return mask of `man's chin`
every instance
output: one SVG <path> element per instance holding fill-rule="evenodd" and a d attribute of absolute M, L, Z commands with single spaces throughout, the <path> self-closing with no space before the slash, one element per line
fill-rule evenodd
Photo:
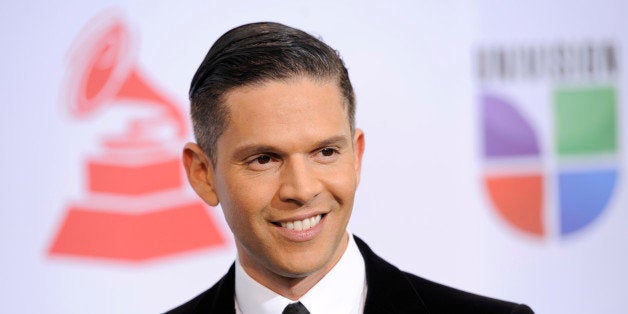
<path fill-rule="evenodd" d="M 274 267 L 275 273 L 283 277 L 296 279 L 303 278 L 313 275 L 318 275 L 323 276 L 339 261 L 345 248 L 340 242 L 336 247 L 321 246 L 321 242 L 318 242 L 304 250 L 291 251 L 281 255 L 281 258 L 275 260 Z M 328 241 L 323 241 L 329 243 Z"/>

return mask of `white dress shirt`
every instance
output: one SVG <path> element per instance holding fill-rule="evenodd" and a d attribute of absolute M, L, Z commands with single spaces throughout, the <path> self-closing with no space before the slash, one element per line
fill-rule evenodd
<path fill-rule="evenodd" d="M 349 232 L 349 242 L 345 251 L 336 265 L 314 286 L 298 300 L 306 307 L 311 314 L 345 313 L 356 314 L 363 313 L 367 290 L 364 260 Z M 235 309 L 237 314 L 280 314 L 287 305 L 295 302 L 276 293 L 257 282 L 246 273 L 238 259 L 235 266 Z"/>

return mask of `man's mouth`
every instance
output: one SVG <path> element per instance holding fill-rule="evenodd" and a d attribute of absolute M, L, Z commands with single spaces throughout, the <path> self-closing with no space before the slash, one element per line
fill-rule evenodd
<path fill-rule="evenodd" d="M 282 222 L 280 223 L 281 227 L 286 228 L 290 230 L 300 231 L 307 230 L 314 227 L 319 224 L 322 218 L 323 218 L 323 214 L 318 214 L 318 215 L 301 220 Z"/>

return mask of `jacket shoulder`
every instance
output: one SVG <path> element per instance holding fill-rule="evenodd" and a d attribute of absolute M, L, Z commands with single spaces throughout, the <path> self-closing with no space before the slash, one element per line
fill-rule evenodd
<path fill-rule="evenodd" d="M 169 314 L 176 314 L 193 313 L 197 313 L 199 307 L 201 307 L 203 302 L 214 299 L 216 295 L 217 288 L 217 284 L 190 300 L 180 305 L 175 308 L 164 313 Z"/>
<path fill-rule="evenodd" d="M 375 254 L 364 241 L 354 235 L 355 240 L 365 260 L 368 291 L 365 307 L 365 313 L 423 313 L 427 314 L 452 313 L 510 314 L 526 314 L 533 313 L 531 309 L 525 305 L 499 300 L 470 293 L 434 282 L 400 270 L 396 267 Z"/>
<path fill-rule="evenodd" d="M 165 313 L 168 314 L 204 313 L 235 313 L 234 294 L 235 270 L 233 264 L 225 276 L 224 276 L 213 286 L 187 302 Z"/>
<path fill-rule="evenodd" d="M 428 280 L 407 272 L 402 272 L 407 279 L 423 300 L 424 303 L 431 313 L 484 313 L 488 314 L 492 313 L 529 314 L 535 313 L 526 305 L 496 299 L 471 293 Z"/>

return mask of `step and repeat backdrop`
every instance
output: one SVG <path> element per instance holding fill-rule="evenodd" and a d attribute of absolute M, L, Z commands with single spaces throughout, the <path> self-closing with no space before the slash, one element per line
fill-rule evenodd
<path fill-rule="evenodd" d="M 0 11 L 2 42 L 2 157 L 1 222 L 0 313 L 159 313 L 174 307 L 211 286 L 227 269 L 235 257 L 233 239 L 219 208 L 208 207 L 188 188 L 179 157 L 184 142 L 192 141 L 187 96 L 190 79 L 212 43 L 229 28 L 253 21 L 277 21 L 311 32 L 339 51 L 346 63 L 357 94 L 357 123 L 366 133 L 366 154 L 350 231 L 364 238 L 378 254 L 401 268 L 427 278 L 473 292 L 529 304 L 539 313 L 622 313 L 628 279 L 628 191 L 625 181 L 628 140 L 625 78 L 628 40 L 627 4 L 619 1 L 536 1 L 521 3 L 498 1 L 346 1 L 182 1 L 68 1 L 56 4 L 45 1 L 5 3 Z"/>

